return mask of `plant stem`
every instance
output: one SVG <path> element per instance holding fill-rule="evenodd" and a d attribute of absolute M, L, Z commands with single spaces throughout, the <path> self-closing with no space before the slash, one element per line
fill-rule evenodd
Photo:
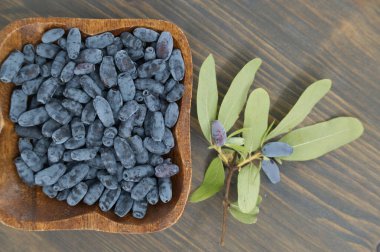
<path fill-rule="evenodd" d="M 233 159 L 231 163 L 228 162 L 228 160 L 223 154 L 221 147 L 214 146 L 213 148 L 217 151 L 220 157 L 223 161 L 227 167 L 228 171 L 226 183 L 226 188 L 224 197 L 223 202 L 223 212 L 222 231 L 220 243 L 222 247 L 224 244 L 224 240 L 227 227 L 228 208 L 230 204 L 229 199 L 229 195 L 231 182 L 234 172 L 238 170 L 245 165 L 253 161 L 262 157 L 262 153 L 258 152 L 251 156 L 247 159 L 243 161 L 238 164 L 236 164 L 237 157 L 237 153 L 235 151 Z"/>
<path fill-rule="evenodd" d="M 226 183 L 226 188 L 223 203 L 223 214 L 222 231 L 220 243 L 222 247 L 224 245 L 224 241 L 227 225 L 227 217 L 229 204 L 229 196 L 231 180 L 234 173 L 238 168 L 235 164 L 237 156 L 236 152 L 232 161 L 231 164 L 228 165 L 228 171 Z"/>
<path fill-rule="evenodd" d="M 237 167 L 240 168 L 245 165 L 253 161 L 254 160 L 258 159 L 263 156 L 262 155 L 260 152 L 258 152 L 256 153 L 247 159 L 238 164 Z"/>
<path fill-rule="evenodd" d="M 229 165 L 227 157 L 223 154 L 222 148 L 219 146 L 218 146 L 212 145 L 214 146 L 209 146 L 211 147 L 216 151 L 218 152 L 219 156 L 224 163 L 228 166 Z"/>

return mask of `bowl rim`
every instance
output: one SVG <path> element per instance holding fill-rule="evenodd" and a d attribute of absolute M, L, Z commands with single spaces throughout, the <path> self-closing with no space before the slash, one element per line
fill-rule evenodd
<path fill-rule="evenodd" d="M 22 230 L 37 231 L 70 230 L 90 230 L 114 233 L 134 234 L 155 232 L 163 230 L 170 227 L 176 223 L 182 215 L 189 195 L 192 177 L 191 160 L 190 123 L 190 117 L 193 77 L 193 67 L 191 51 L 188 41 L 183 31 L 175 24 L 168 21 L 156 19 L 105 19 L 83 18 L 57 17 L 32 17 L 13 21 L 0 30 L 0 37 L 4 38 L 0 41 L 0 50 L 3 48 L 5 43 L 12 33 L 17 31 L 25 26 L 37 23 L 52 23 L 57 24 L 61 23 L 68 27 L 68 23 L 85 22 L 124 22 L 123 28 L 131 28 L 139 26 L 152 28 L 158 30 L 166 29 L 177 34 L 175 38 L 181 41 L 181 52 L 187 55 L 186 60 L 184 56 L 186 70 L 184 82 L 186 95 L 182 99 L 182 106 L 186 106 L 181 110 L 183 123 L 186 127 L 181 129 L 181 138 L 187 145 L 186 153 L 181 153 L 182 168 L 184 173 L 182 185 L 182 190 L 176 203 L 171 212 L 174 213 L 167 216 L 163 222 L 159 220 L 145 225 L 135 225 L 128 223 L 119 223 L 102 215 L 95 211 L 90 212 L 63 219 L 48 221 L 32 221 L 20 220 L 13 216 L 7 215 L 0 209 L 0 222 L 7 226 Z M 81 28 L 81 31 L 91 35 L 97 34 L 100 32 L 89 33 Z M 107 31 L 100 29 L 101 33 Z M 116 30 L 121 28 L 110 29 Z M 184 128 L 187 131 L 183 132 Z"/>

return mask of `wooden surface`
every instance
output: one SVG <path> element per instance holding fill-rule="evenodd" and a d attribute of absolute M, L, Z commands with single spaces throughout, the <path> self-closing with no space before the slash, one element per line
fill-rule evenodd
<path fill-rule="evenodd" d="M 380 137 L 379 131 L 380 113 L 379 108 L 380 86 L 380 4 L 378 0 L 358 1 L 331 0 L 317 1 L 310 0 L 276 1 L 168 1 L 91 1 L 91 5 L 83 1 L 54 1 L 44 2 L 33 0 L 2 0 L 0 4 L 0 27 L 16 19 L 34 16 L 61 16 L 99 18 L 157 18 L 172 21 L 182 28 L 190 42 L 194 64 L 194 74 L 193 105 L 196 92 L 197 77 L 200 64 L 209 53 L 213 53 L 216 59 L 220 96 L 222 97 L 233 77 L 246 61 L 259 56 L 264 62 L 257 75 L 255 86 L 264 88 L 270 92 L 271 104 L 271 113 L 275 119 L 281 119 L 294 103 L 301 92 L 316 79 L 329 78 L 333 80 L 333 88 L 302 125 L 306 125 L 337 116 L 348 115 L 359 117 L 365 125 L 365 133 L 360 139 L 351 144 L 317 160 L 308 162 L 286 162 L 282 168 L 282 182 L 272 186 L 264 177 L 261 189 L 263 197 L 258 223 L 254 225 L 244 225 L 229 219 L 225 248 L 221 249 L 218 244 L 221 229 L 222 207 L 222 192 L 208 201 L 198 204 L 188 204 L 182 217 L 176 225 L 162 232 L 144 235 L 124 235 L 85 231 L 30 232 L 20 231 L 0 225 L 0 250 L 5 251 L 329 251 L 375 251 L 380 241 L 380 164 L 379 159 Z M 196 118 L 196 111 L 194 105 L 191 111 L 191 129 L 193 172 L 192 189 L 200 184 L 206 164 L 210 161 L 206 141 L 202 138 Z"/>
<path fill-rule="evenodd" d="M 4 39 L 0 43 L 0 61 L 6 58 L 9 53 L 15 49 L 22 50 L 22 45 L 30 43 L 36 44 L 40 42 L 43 32 L 54 27 L 60 27 L 64 28 L 77 27 L 81 30 L 84 36 L 110 31 L 117 35 L 134 27 L 141 26 L 163 31 L 171 32 L 174 42 L 174 47 L 181 50 L 186 67 L 185 76 L 183 81 L 185 88 L 184 96 L 179 103 L 180 109 L 180 115 L 174 130 L 174 136 L 178 144 L 173 149 L 169 155 L 180 168 L 180 172 L 173 178 L 173 198 L 168 204 L 158 204 L 150 208 L 146 215 L 141 221 L 130 216 L 123 218 L 118 218 L 112 211 L 102 212 L 97 205 L 91 207 L 81 203 L 76 207 L 71 207 L 64 202 L 50 199 L 42 193 L 41 187 L 30 188 L 19 179 L 13 161 L 19 154 L 17 146 L 18 138 L 13 125 L 8 116 L 10 97 L 14 85 L 4 84 L 0 85 L 0 103 L 5 125 L 0 135 L 0 174 L 4 175 L 0 177 L 0 221 L 10 226 L 27 230 L 40 230 L 85 229 L 112 232 L 135 233 L 144 233 L 162 230 L 174 224 L 182 214 L 189 193 L 191 181 L 190 121 L 190 115 L 192 88 L 192 62 L 191 53 L 188 42 L 184 34 L 178 27 L 169 22 L 144 19 L 89 19 L 67 18 L 29 18 L 15 21 L 8 25 L 0 33 L 0 37 Z M 12 208 L 7 207 L 12 204 Z"/>

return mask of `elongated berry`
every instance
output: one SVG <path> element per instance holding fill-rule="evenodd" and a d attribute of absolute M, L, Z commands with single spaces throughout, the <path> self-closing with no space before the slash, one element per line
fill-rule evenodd
<path fill-rule="evenodd" d="M 63 163 L 56 163 L 58 164 L 53 164 L 53 165 L 40 171 L 35 174 L 35 184 L 41 186 L 47 186 L 55 184 L 58 180 L 65 172 L 67 168 Z"/>
<path fill-rule="evenodd" d="M 76 65 L 75 62 L 71 61 L 69 61 L 62 70 L 60 77 L 60 80 L 64 83 L 66 83 L 70 81 L 74 76 L 74 70 Z"/>
<path fill-rule="evenodd" d="M 71 113 L 62 106 L 60 101 L 56 100 L 53 100 L 46 104 L 45 108 L 47 112 L 48 115 L 53 119 L 59 123 L 63 125 L 68 123 L 70 122 L 72 118 Z"/>
<path fill-rule="evenodd" d="M 102 123 L 99 119 L 96 119 L 88 128 L 87 134 L 86 137 L 86 145 L 89 147 L 94 147 L 101 146 L 102 144 L 102 138 L 104 130 L 104 127 Z"/>
<path fill-rule="evenodd" d="M 115 119 L 117 119 L 119 111 L 123 105 L 123 101 L 121 93 L 119 90 L 115 90 L 111 89 L 107 92 L 107 96 L 106 98 L 111 108 L 114 118 Z"/>
<path fill-rule="evenodd" d="M 52 135 L 52 140 L 53 138 L 54 143 L 58 144 L 62 144 L 68 140 L 71 136 L 71 130 L 69 126 L 70 125 L 65 125 L 54 131 Z"/>
<path fill-rule="evenodd" d="M 57 78 L 52 77 L 44 81 L 40 86 L 37 93 L 37 101 L 43 104 L 46 104 L 51 99 L 55 92 L 59 84 L 58 85 L 59 81 Z"/>
<path fill-rule="evenodd" d="M 160 59 L 155 59 L 145 63 L 138 67 L 138 74 L 139 78 L 150 78 L 156 74 L 157 73 L 163 71 L 166 67 L 166 63 L 164 60 Z"/>
<path fill-rule="evenodd" d="M 75 60 L 79 63 L 88 63 L 97 64 L 101 62 L 103 57 L 103 53 L 102 50 L 98 49 L 92 49 L 88 48 L 81 51 L 78 58 Z"/>
<path fill-rule="evenodd" d="M 264 159 L 262 162 L 262 168 L 264 172 L 268 178 L 271 182 L 271 183 L 275 184 L 279 182 L 280 182 L 280 173 L 279 168 L 276 163 L 271 159 L 267 159 L 269 160 Z"/>
<path fill-rule="evenodd" d="M 31 139 L 27 138 L 20 137 L 18 141 L 18 148 L 20 152 L 20 153 L 24 150 L 33 150 L 33 144 L 31 143 Z"/>
<path fill-rule="evenodd" d="M 214 122 L 213 120 L 211 127 L 211 131 L 213 143 L 217 146 L 223 146 L 226 142 L 227 139 L 226 132 L 222 124 L 217 120 L 215 120 Z"/>
<path fill-rule="evenodd" d="M 126 140 L 120 137 L 115 137 L 114 142 L 114 148 L 117 156 L 120 161 L 125 168 L 130 168 L 134 166 L 136 162 L 134 154 L 132 149 Z"/>
<path fill-rule="evenodd" d="M 126 216 L 131 209 L 132 209 L 133 203 L 134 202 L 129 193 L 125 191 L 121 191 L 120 197 L 119 198 L 115 206 L 114 212 L 117 216 L 122 217 Z"/>
<path fill-rule="evenodd" d="M 185 70 L 184 60 L 183 60 L 181 52 L 179 49 L 174 49 L 169 59 L 169 68 L 172 75 L 175 80 L 180 81 L 184 78 Z"/>
<path fill-rule="evenodd" d="M 159 191 L 159 196 L 162 202 L 165 203 L 169 202 L 172 198 L 172 183 L 170 178 L 160 178 L 158 179 Z"/>
<path fill-rule="evenodd" d="M 56 55 L 61 49 L 58 45 L 49 43 L 40 43 L 42 44 L 38 44 L 36 48 L 36 54 L 41 57 L 49 59 L 54 59 L 54 58 Z"/>
<path fill-rule="evenodd" d="M 97 115 L 105 127 L 110 127 L 114 125 L 115 123 L 112 111 L 110 106 L 107 100 L 104 98 L 100 96 L 96 96 L 93 101 L 93 105 Z"/>
<path fill-rule="evenodd" d="M 145 61 L 149 61 L 155 59 L 156 59 L 156 55 L 155 50 L 154 48 L 150 46 L 150 47 L 145 48 L 144 59 Z"/>
<path fill-rule="evenodd" d="M 184 85 L 180 83 L 174 86 L 171 91 L 166 94 L 166 100 L 169 102 L 173 102 L 177 101 L 181 99 L 184 93 L 185 89 Z"/>
<path fill-rule="evenodd" d="M 164 93 L 164 89 L 165 89 L 164 85 L 157 81 L 153 79 L 136 79 L 135 83 L 136 89 L 141 90 L 147 90 L 156 95 L 159 95 Z"/>
<path fill-rule="evenodd" d="M 16 125 L 15 130 L 19 137 L 25 137 L 29 138 L 38 139 L 42 138 L 41 130 L 40 128 L 36 126 L 30 127 L 23 127 L 19 125 Z"/>
<path fill-rule="evenodd" d="M 95 109 L 93 105 L 93 101 L 90 101 L 90 102 L 86 104 L 82 111 L 81 120 L 84 123 L 88 125 L 93 123 L 95 121 L 96 117 L 96 113 Z"/>
<path fill-rule="evenodd" d="M 132 214 L 134 218 L 141 219 L 146 215 L 148 205 L 146 200 L 141 200 L 143 201 L 134 201 L 133 207 L 132 209 L 133 213 Z"/>
<path fill-rule="evenodd" d="M 72 114 L 75 116 L 80 116 L 82 113 L 83 108 L 82 104 L 76 101 L 69 99 L 63 99 L 61 103 L 62 106 Z"/>
<path fill-rule="evenodd" d="M 123 173 L 123 179 L 127 181 L 138 182 L 143 178 L 145 177 L 149 177 L 153 175 L 154 175 L 154 168 L 150 165 L 140 165 L 129 169 L 125 169 Z"/>
<path fill-rule="evenodd" d="M 59 160 L 63 157 L 63 155 L 65 148 L 63 144 L 59 144 L 51 143 L 48 149 L 48 154 L 47 152 L 49 162 L 51 163 L 55 163 L 60 161 Z"/>
<path fill-rule="evenodd" d="M 154 112 L 150 121 L 150 130 L 151 136 L 154 141 L 162 141 L 163 138 L 165 133 L 165 129 L 164 120 L 163 116 L 161 112 Z"/>
<path fill-rule="evenodd" d="M 121 96 L 122 96 L 124 102 L 128 101 L 133 100 L 134 96 L 135 96 L 136 90 L 134 82 L 130 75 L 126 73 L 120 73 L 118 77 L 118 84 Z"/>
<path fill-rule="evenodd" d="M 148 193 L 146 196 L 146 198 L 149 204 L 153 205 L 157 204 L 159 200 L 159 196 L 158 187 L 156 186 L 154 186 Z"/>
<path fill-rule="evenodd" d="M 135 64 L 129 56 L 126 50 L 121 50 L 117 52 L 114 57 L 115 61 L 115 63 L 119 71 L 121 72 L 129 75 L 136 71 L 136 67 Z"/>
<path fill-rule="evenodd" d="M 105 188 L 104 185 L 99 181 L 90 186 L 83 200 L 84 203 L 88 205 L 93 205 L 101 196 Z"/>
<path fill-rule="evenodd" d="M 109 32 L 106 32 L 104 33 L 88 37 L 87 39 L 86 37 L 85 46 L 88 48 L 99 48 L 101 49 L 107 47 L 107 46 L 112 44 L 114 40 L 114 36 L 113 34 Z"/>
<path fill-rule="evenodd" d="M 144 143 L 144 147 L 150 152 L 156 154 L 162 155 L 166 154 L 170 152 L 170 148 L 167 148 L 165 144 L 164 143 L 159 141 L 155 141 L 151 138 L 150 137 L 146 137 L 143 142 Z"/>
<path fill-rule="evenodd" d="M 291 155 L 293 152 L 293 148 L 289 145 L 287 143 L 279 142 L 269 142 L 271 143 L 266 143 L 262 148 L 262 152 L 264 156 L 269 157 L 283 157 Z"/>
<path fill-rule="evenodd" d="M 62 176 L 58 179 L 57 183 L 54 184 L 53 189 L 57 191 L 61 191 L 68 188 L 71 188 L 83 180 L 83 179 L 87 174 L 89 170 L 89 166 L 86 164 L 79 164 L 74 166 L 71 170 Z"/>
<path fill-rule="evenodd" d="M 76 59 L 79 55 L 80 50 L 81 46 L 81 36 L 80 32 L 78 28 L 71 28 L 67 36 L 67 40 L 66 47 L 69 59 Z"/>
<path fill-rule="evenodd" d="M 46 186 L 42 187 L 42 192 L 47 196 L 50 198 L 55 198 L 57 196 L 58 192 L 54 190 L 52 186 Z"/>
<path fill-rule="evenodd" d="M 58 192 L 56 198 L 59 201 L 66 201 L 67 198 L 71 191 L 70 189 L 65 189 L 65 190 Z"/>
<path fill-rule="evenodd" d="M 105 190 L 102 195 L 99 201 L 99 205 L 100 209 L 104 212 L 109 211 L 116 203 L 120 195 L 121 191 L 120 187 L 118 187 L 118 188 L 114 190 L 106 189 Z"/>
<path fill-rule="evenodd" d="M 106 169 L 109 174 L 114 175 L 116 174 L 118 168 L 115 155 L 113 149 L 105 149 L 101 150 L 101 158 Z"/>
<path fill-rule="evenodd" d="M 25 183 L 29 186 L 33 186 L 34 184 L 34 174 L 33 172 L 21 158 L 22 157 L 17 157 L 14 161 L 16 168 L 17 171 L 19 176 L 22 180 Z"/>
<path fill-rule="evenodd" d="M 131 195 L 132 199 L 139 201 L 144 199 L 148 193 L 157 183 L 156 179 L 152 177 L 147 177 L 145 178 L 144 178 L 136 184 L 133 188 L 131 192 Z"/>
<path fill-rule="evenodd" d="M 159 35 L 157 32 L 151 29 L 145 28 L 137 28 L 133 31 L 133 35 L 145 42 L 153 42 L 157 40 Z"/>
<path fill-rule="evenodd" d="M 45 122 L 49 119 L 49 116 L 45 108 L 46 107 L 40 107 L 24 112 L 19 116 L 17 121 L 19 125 L 25 127 L 29 127 L 39 125 Z"/>
<path fill-rule="evenodd" d="M 179 109 L 178 105 L 174 102 L 170 103 L 169 104 L 165 112 L 165 126 L 169 128 L 173 128 L 176 123 L 178 119 L 179 115 Z"/>
<path fill-rule="evenodd" d="M 6 83 L 8 83 L 12 81 L 12 80 L 17 74 L 20 69 L 24 61 L 24 55 L 21 51 L 16 50 L 12 52 L 11 52 L 7 58 L 2 64 L 0 68 L 0 81 Z"/>
<path fill-rule="evenodd" d="M 22 152 L 21 153 L 21 157 L 23 161 L 27 164 L 27 166 L 35 172 L 36 172 L 42 169 L 43 165 L 41 158 L 33 151 L 27 149 Z"/>
<path fill-rule="evenodd" d="M 80 139 L 76 139 L 72 137 L 73 138 L 69 138 L 64 144 L 65 149 L 69 150 L 73 150 L 83 147 L 86 143 L 86 142 L 85 138 Z"/>
<path fill-rule="evenodd" d="M 77 140 L 84 139 L 85 139 L 86 133 L 85 127 L 83 122 L 77 117 L 75 117 L 71 122 L 71 133 L 73 138 Z"/>
<path fill-rule="evenodd" d="M 37 94 L 38 91 L 42 83 L 45 79 L 44 77 L 39 77 L 32 80 L 27 81 L 22 84 L 22 91 L 27 95 L 32 95 Z"/>
<path fill-rule="evenodd" d="M 80 161 L 84 161 L 92 159 L 96 156 L 98 149 L 93 147 L 94 148 L 85 148 L 73 150 L 71 153 L 71 157 L 73 160 Z"/>
<path fill-rule="evenodd" d="M 80 63 L 75 66 L 74 70 L 74 74 L 77 75 L 82 75 L 89 74 L 94 71 L 95 71 L 95 66 L 94 64 L 85 62 L 86 63 Z"/>
<path fill-rule="evenodd" d="M 20 84 L 26 81 L 27 81 L 31 80 L 35 78 L 40 74 L 41 70 L 40 66 L 37 64 L 29 64 L 22 67 L 12 81 L 17 84 Z"/>
<path fill-rule="evenodd" d="M 118 119 L 122 121 L 126 121 L 128 119 L 133 115 L 139 110 L 139 106 L 137 102 L 134 100 L 130 100 L 132 101 L 127 101 L 119 111 L 118 118 Z"/>
<path fill-rule="evenodd" d="M 156 46 L 156 50 L 157 58 L 163 59 L 166 60 L 170 58 L 173 48 L 173 40 L 172 36 L 170 32 L 165 32 L 165 31 L 161 33 L 158 39 Z"/>
<path fill-rule="evenodd" d="M 54 42 L 61 38 L 64 34 L 65 33 L 64 29 L 60 28 L 54 28 L 47 31 L 43 34 L 41 39 L 43 43 L 49 43 Z"/>
<path fill-rule="evenodd" d="M 104 56 L 100 66 L 99 74 L 100 72 L 100 77 L 103 83 L 106 87 L 110 88 L 117 85 L 117 74 L 114 63 L 113 57 L 109 56 Z"/>
<path fill-rule="evenodd" d="M 79 183 L 71 189 L 71 191 L 68 196 L 66 200 L 67 204 L 71 206 L 75 206 L 76 205 L 83 199 L 86 194 L 88 190 L 88 187 L 86 183 L 82 182 Z"/>
<path fill-rule="evenodd" d="M 83 104 L 84 103 L 88 103 L 91 99 L 91 97 L 85 92 L 80 89 L 76 88 L 66 88 L 64 91 L 63 95 L 67 98 L 68 98 Z"/>
<path fill-rule="evenodd" d="M 9 117 L 12 122 L 17 122 L 20 115 L 24 113 L 26 111 L 27 107 L 27 95 L 20 89 L 15 89 L 12 94 L 11 97 L 9 113 Z"/>
<path fill-rule="evenodd" d="M 30 63 L 34 63 L 35 57 L 36 56 L 35 53 L 35 49 L 33 45 L 31 44 L 27 44 L 23 47 L 23 51 L 22 51 L 24 55 L 24 58 L 25 62 Z"/>
<path fill-rule="evenodd" d="M 67 62 L 67 52 L 62 50 L 56 55 L 52 63 L 51 68 L 51 76 L 54 77 L 59 77 L 61 74 L 62 70 L 66 64 Z"/>

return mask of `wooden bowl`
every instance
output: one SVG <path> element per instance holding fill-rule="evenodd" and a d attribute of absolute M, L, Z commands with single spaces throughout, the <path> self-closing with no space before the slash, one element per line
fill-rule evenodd
<path fill-rule="evenodd" d="M 5 27 L 0 33 L 0 62 L 2 62 L 12 50 L 17 49 L 21 50 L 23 45 L 28 43 L 37 44 L 45 30 L 55 27 L 62 27 L 66 28 L 77 27 L 81 30 L 84 36 L 110 31 L 117 35 L 124 31 L 129 31 L 136 27 L 145 27 L 160 31 L 169 31 L 173 36 L 175 48 L 179 48 L 182 52 L 186 68 L 184 81 L 185 92 L 180 104 L 180 114 L 178 122 L 174 129 L 174 133 L 177 145 L 168 156 L 180 167 L 180 173 L 173 177 L 173 199 L 167 204 L 160 203 L 154 206 L 150 206 L 144 219 L 140 220 L 132 218 L 130 214 L 126 217 L 122 218 L 117 217 L 112 211 L 105 213 L 100 210 L 98 206 L 88 206 L 82 203 L 74 207 L 70 207 L 66 203 L 51 199 L 43 194 L 40 187 L 31 188 L 25 185 L 18 176 L 13 161 L 19 154 L 17 145 L 18 137 L 15 132 L 14 125 L 8 118 L 10 99 L 14 84 L 6 84 L 0 83 L 0 105 L 4 123 L 0 138 L 0 221 L 6 225 L 27 230 L 95 230 L 109 232 L 138 233 L 144 233 L 162 230 L 176 223 L 182 214 L 188 197 L 191 183 L 190 117 L 192 89 L 192 59 L 189 44 L 184 34 L 178 26 L 166 21 L 146 19 L 90 19 L 68 18 L 30 18 L 16 21 Z"/>

